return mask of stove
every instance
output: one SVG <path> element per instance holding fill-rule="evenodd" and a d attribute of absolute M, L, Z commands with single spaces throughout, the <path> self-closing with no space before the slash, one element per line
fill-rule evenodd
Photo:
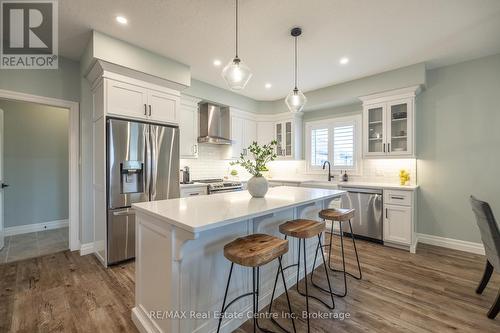
<path fill-rule="evenodd" d="M 194 180 L 194 182 L 199 183 L 207 184 L 208 186 L 208 194 L 224 193 L 227 192 L 242 191 L 243 189 L 241 182 L 237 181 L 226 181 L 222 179 L 203 179 L 201 180 Z"/>

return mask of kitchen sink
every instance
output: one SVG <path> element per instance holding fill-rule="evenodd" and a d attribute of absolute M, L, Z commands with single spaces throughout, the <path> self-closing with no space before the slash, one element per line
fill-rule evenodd
<path fill-rule="evenodd" d="M 336 182 L 322 181 L 305 181 L 307 182 L 303 182 L 299 185 L 302 187 L 316 188 L 333 189 L 338 189 L 338 185 Z"/>

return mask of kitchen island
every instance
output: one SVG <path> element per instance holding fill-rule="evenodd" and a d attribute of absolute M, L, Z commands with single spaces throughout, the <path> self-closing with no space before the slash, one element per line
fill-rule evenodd
<path fill-rule="evenodd" d="M 265 198 L 252 198 L 247 191 L 140 203 L 132 205 L 136 212 L 136 275 L 135 306 L 132 311 L 133 322 L 141 332 L 215 332 L 217 325 L 217 314 L 220 310 L 231 263 L 222 255 L 224 245 L 239 237 L 255 233 L 265 233 L 280 237 L 278 226 L 288 220 L 299 218 L 318 219 L 318 211 L 328 207 L 333 200 L 342 196 L 345 191 L 281 186 L 270 189 Z M 224 320 L 221 332 L 231 332 L 245 322 L 252 307 L 251 296 L 233 304 L 228 311 L 232 313 L 232 318 Z M 229 300 L 252 290 L 251 269 L 236 265 L 228 295 Z M 259 305 L 261 309 L 269 303 L 277 267 L 276 261 L 261 267 Z M 283 259 L 284 267 L 297 260 L 298 243 L 296 239 L 290 239 L 289 252 Z M 308 254 L 308 272 L 312 269 L 317 240 L 311 240 L 307 242 Z M 285 272 L 288 289 L 295 283 L 295 270 L 291 269 Z M 277 296 L 284 292 L 282 286 L 278 284 Z"/>

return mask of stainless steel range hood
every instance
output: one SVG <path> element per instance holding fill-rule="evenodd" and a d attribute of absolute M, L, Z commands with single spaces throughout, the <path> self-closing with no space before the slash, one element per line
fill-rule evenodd
<path fill-rule="evenodd" d="M 206 143 L 224 145 L 231 144 L 230 135 L 230 112 L 228 107 L 216 105 L 211 103 L 206 102 L 199 105 L 199 132 L 200 136 L 198 139 L 198 143 Z"/>

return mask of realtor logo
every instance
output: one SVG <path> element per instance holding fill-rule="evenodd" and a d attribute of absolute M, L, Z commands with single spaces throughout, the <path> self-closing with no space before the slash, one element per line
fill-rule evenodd
<path fill-rule="evenodd" d="M 1 0 L 1 34 L 0 53 L 1 59 L 0 64 L 0 68 L 5 69 L 58 69 L 58 21 L 57 0 Z"/>

